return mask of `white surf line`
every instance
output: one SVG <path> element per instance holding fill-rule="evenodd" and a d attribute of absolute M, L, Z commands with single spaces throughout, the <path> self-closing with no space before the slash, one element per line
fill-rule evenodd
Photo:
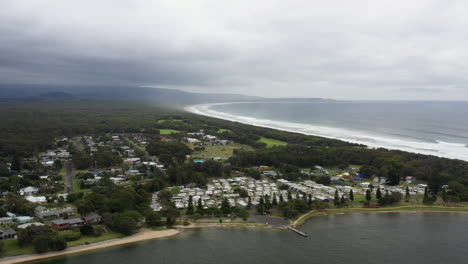
<path fill-rule="evenodd" d="M 468 149 L 462 144 L 442 142 L 434 143 L 415 142 L 402 140 L 397 138 L 390 138 L 374 135 L 370 135 L 365 132 L 307 124 L 295 123 L 242 116 L 238 116 L 227 113 L 214 110 L 210 108 L 219 105 L 251 103 L 258 103 L 256 102 L 232 102 L 228 103 L 216 103 L 193 105 L 185 107 L 185 110 L 192 113 L 251 125 L 268 128 L 281 130 L 296 133 L 340 140 L 352 143 L 361 144 L 374 148 L 383 148 L 406 151 L 409 152 L 455 159 L 459 159 L 468 161 Z M 340 135 L 349 135 L 353 138 L 349 138 Z M 376 141 L 372 142 L 366 141 L 366 139 Z"/>

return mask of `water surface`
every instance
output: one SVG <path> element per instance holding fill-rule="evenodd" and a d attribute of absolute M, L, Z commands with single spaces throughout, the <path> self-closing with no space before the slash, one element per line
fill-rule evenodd
<path fill-rule="evenodd" d="M 104 264 L 135 263 L 165 263 L 169 264 L 190 263 L 198 264 L 240 263 L 244 264 L 273 263 L 283 264 L 316 263 L 325 264 L 345 263 L 349 264 L 378 263 L 436 264 L 447 263 L 468 263 L 468 252 L 466 245 L 468 238 L 468 214 L 448 213 L 409 213 L 357 214 L 314 217 L 301 227 L 310 234 L 307 239 L 287 230 L 210 228 L 189 230 L 178 236 L 84 254 L 41 263 L 56 264 L 71 264 L 94 263 Z"/>

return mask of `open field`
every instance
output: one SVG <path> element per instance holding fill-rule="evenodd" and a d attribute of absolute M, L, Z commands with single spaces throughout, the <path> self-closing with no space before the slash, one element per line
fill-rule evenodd
<path fill-rule="evenodd" d="M 287 145 L 287 142 L 282 141 L 274 139 L 262 137 L 258 141 L 266 144 L 268 148 L 275 146 L 282 146 Z"/>
<path fill-rule="evenodd" d="M 218 133 L 229 132 L 233 132 L 229 129 L 220 129 L 219 128 Z"/>
<path fill-rule="evenodd" d="M 119 233 L 111 232 L 107 232 L 98 237 L 92 236 L 83 236 L 79 239 L 75 241 L 71 241 L 67 242 L 68 247 L 72 247 L 90 244 L 100 242 L 107 240 L 121 238 L 125 237 L 125 236 Z"/>
<path fill-rule="evenodd" d="M 180 131 L 172 129 L 160 129 L 160 135 L 167 135 L 176 133 L 180 133 Z"/>
<path fill-rule="evenodd" d="M 177 119 L 167 119 L 163 120 L 159 120 L 157 121 L 158 123 L 171 122 L 183 122 L 183 120 Z"/>
<path fill-rule="evenodd" d="M 203 151 L 196 152 L 191 155 L 195 158 L 206 159 L 211 159 L 216 157 L 227 158 L 225 159 L 232 157 L 234 149 L 245 149 L 247 148 L 243 146 L 238 144 L 235 144 L 231 145 L 227 145 L 205 146 Z M 194 148 L 194 145 L 190 145 L 191 148 Z"/>

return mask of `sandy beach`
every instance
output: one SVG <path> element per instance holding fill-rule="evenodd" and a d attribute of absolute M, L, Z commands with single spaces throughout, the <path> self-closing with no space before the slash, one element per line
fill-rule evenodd
<path fill-rule="evenodd" d="M 26 255 L 20 256 L 8 257 L 0 260 L 0 264 L 9 264 L 22 263 L 48 259 L 68 255 L 81 253 L 90 251 L 128 244 L 154 239 L 173 236 L 181 233 L 177 230 L 173 229 L 161 231 L 155 231 L 146 229 L 132 236 L 119 239 L 114 239 L 100 242 L 88 245 L 81 246 L 65 249 L 67 250 L 56 252 L 52 252 L 41 254 Z"/>

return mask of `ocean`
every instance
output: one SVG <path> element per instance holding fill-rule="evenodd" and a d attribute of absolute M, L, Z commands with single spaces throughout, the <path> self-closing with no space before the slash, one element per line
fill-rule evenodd
<path fill-rule="evenodd" d="M 253 125 L 318 136 L 337 139 L 349 142 L 364 144 L 370 147 L 381 147 L 468 161 L 468 102 L 430 102 L 408 101 L 344 101 L 322 100 L 308 100 L 306 101 L 269 101 L 207 104 L 188 106 L 186 110 L 194 113 Z"/>

